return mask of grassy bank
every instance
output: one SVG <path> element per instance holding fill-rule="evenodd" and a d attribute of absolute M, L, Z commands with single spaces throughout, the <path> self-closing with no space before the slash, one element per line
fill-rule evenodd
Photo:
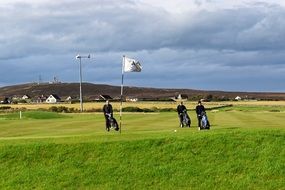
<path fill-rule="evenodd" d="M 89 137 L 88 141 L 83 137 L 66 138 L 56 141 L 50 139 L 38 140 L 23 144 L 24 139 L 12 144 L 8 142 L 0 145 L 1 172 L 0 177 L 0 189 L 29 189 L 33 188 L 42 189 L 83 189 L 87 188 L 92 189 L 280 189 L 284 188 L 285 166 L 285 153 L 284 148 L 285 136 L 284 131 L 248 131 L 238 130 L 233 132 L 207 133 L 187 133 L 182 135 L 178 133 L 158 136 L 146 135 L 144 139 L 138 139 L 127 140 L 129 135 L 122 135 L 119 139 L 109 135 L 110 141 L 89 139 L 97 137 Z"/>
<path fill-rule="evenodd" d="M 230 108 L 208 111 L 208 116 L 212 125 L 211 131 L 198 131 L 196 117 L 193 111 L 189 112 L 192 122 L 192 128 L 179 128 L 177 113 L 173 112 L 159 113 L 124 113 L 122 133 L 112 131 L 108 133 L 104 131 L 104 119 L 101 113 L 77 114 L 63 114 L 44 112 L 24 112 L 21 120 L 16 113 L 0 114 L 0 189 L 156 189 L 275 189 L 284 189 L 285 185 L 285 113 L 282 106 L 279 111 L 271 111 L 276 109 L 275 105 L 263 110 L 263 106 L 244 105 L 237 105 Z M 118 113 L 114 115 L 118 119 Z"/>

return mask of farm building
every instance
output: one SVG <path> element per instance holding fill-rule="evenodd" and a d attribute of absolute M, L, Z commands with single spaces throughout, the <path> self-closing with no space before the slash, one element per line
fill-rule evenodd
<path fill-rule="evenodd" d="M 30 99 L 32 98 L 28 95 L 23 95 L 21 99 L 24 100 Z"/>
<path fill-rule="evenodd" d="M 238 96 L 234 99 L 237 101 L 241 100 L 242 98 L 239 96 Z"/>
<path fill-rule="evenodd" d="M 0 103 L 3 104 L 10 104 L 11 102 L 11 100 L 9 98 L 5 97 L 1 98 L 0 99 Z"/>
<path fill-rule="evenodd" d="M 46 100 L 46 103 L 56 103 L 61 101 L 60 97 L 55 94 L 51 94 Z"/>
<path fill-rule="evenodd" d="M 107 95 L 100 95 L 99 98 L 99 100 L 112 100 L 113 98 L 111 96 Z"/>
<path fill-rule="evenodd" d="M 138 98 L 132 97 L 128 97 L 127 96 L 126 101 L 131 102 L 137 102 L 138 100 Z"/>
<path fill-rule="evenodd" d="M 35 97 L 33 101 L 37 103 L 41 103 L 46 102 L 46 101 L 48 97 L 44 96 L 46 95 L 40 95 L 42 96 Z"/>
<path fill-rule="evenodd" d="M 187 101 L 188 99 L 188 95 L 184 94 L 179 94 L 179 95 L 174 97 L 173 99 L 172 97 L 172 100 L 177 101 Z"/>

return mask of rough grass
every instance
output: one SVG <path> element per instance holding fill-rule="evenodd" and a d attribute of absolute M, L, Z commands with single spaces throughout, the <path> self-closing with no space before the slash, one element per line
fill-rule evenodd
<path fill-rule="evenodd" d="M 138 107 L 142 109 L 146 108 L 151 109 L 155 107 L 156 108 L 161 109 L 168 108 L 172 108 L 176 109 L 177 106 L 179 102 L 160 102 L 154 101 L 156 102 L 150 101 L 147 101 L 143 102 L 125 102 L 123 103 L 124 107 Z M 48 109 L 53 106 L 57 106 L 58 107 L 63 106 L 69 108 L 73 108 L 78 110 L 80 109 L 80 105 L 79 103 L 71 104 L 67 103 L 63 103 L 51 104 L 44 103 L 42 104 L 22 104 L 8 105 L 12 108 L 16 109 L 20 109 L 25 108 L 30 110 L 41 109 Z M 100 109 L 104 106 L 104 102 L 84 102 L 83 104 L 84 110 Z M 207 103 L 207 107 L 213 107 L 231 104 L 235 102 L 210 102 L 212 103 Z M 194 109 L 197 104 L 197 102 L 192 102 L 188 101 L 190 102 L 185 102 L 185 105 L 190 109 Z M 113 108 L 119 110 L 120 106 L 120 102 L 111 102 L 113 106 Z M 285 106 L 285 102 L 284 100 L 284 104 Z"/>
<path fill-rule="evenodd" d="M 142 113 L 124 113 L 122 133 L 112 131 L 108 133 L 104 131 L 104 117 L 100 114 L 59 114 L 62 118 L 49 115 L 49 119 L 34 117 L 20 119 L 10 118 L 7 114 L 5 119 L 0 119 L 0 189 L 273 189 L 284 189 L 285 185 L 285 115 L 284 111 L 274 112 L 257 107 L 248 109 L 240 105 L 236 109 L 207 111 L 213 128 L 209 131 L 198 131 L 196 118 L 193 112 L 189 112 L 192 120 L 192 128 L 178 128 L 178 118 L 176 112 L 146 114 Z M 48 113 L 33 113 L 39 115 Z M 118 120 L 118 114 L 114 114 Z"/>

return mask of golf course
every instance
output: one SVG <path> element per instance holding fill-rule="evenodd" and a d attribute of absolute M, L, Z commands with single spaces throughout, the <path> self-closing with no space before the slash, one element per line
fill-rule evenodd
<path fill-rule="evenodd" d="M 98 111 L 87 111 L 83 113 L 59 113 L 46 110 L 50 105 L 11 105 L 13 111 L 1 110 L 0 116 L 0 189 L 140 189 L 239 189 L 278 190 L 285 189 L 285 102 L 281 101 L 271 102 L 240 102 L 204 102 L 211 125 L 211 130 L 198 130 L 196 114 L 194 110 L 196 102 L 185 102 L 192 122 L 190 128 L 180 128 L 176 110 L 177 102 L 148 102 L 124 103 L 122 107 L 136 107 L 149 110 L 138 112 L 124 111 L 122 117 L 122 126 L 120 132 L 112 130 L 108 133 L 105 129 L 105 119 L 102 113 Z M 96 110 L 101 109 L 104 103 L 89 103 L 84 105 L 86 110 Z M 119 103 L 112 103 L 116 111 L 113 116 L 119 121 Z M 76 110 L 80 104 L 69 104 L 65 107 L 74 106 Z"/>

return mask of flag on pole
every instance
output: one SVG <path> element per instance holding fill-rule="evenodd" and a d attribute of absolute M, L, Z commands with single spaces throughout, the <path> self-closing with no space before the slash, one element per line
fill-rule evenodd
<path fill-rule="evenodd" d="M 124 72 L 141 72 L 142 68 L 142 67 L 139 61 L 137 61 L 134 59 L 129 58 L 125 57 L 124 60 L 124 69 L 123 67 Z"/>
<path fill-rule="evenodd" d="M 125 56 L 123 56 L 122 67 L 122 75 L 121 88 L 121 92 L 120 114 L 120 122 L 119 129 L 121 134 L 122 122 L 122 110 L 123 94 L 123 86 L 124 76 L 124 72 L 141 72 L 142 68 L 140 62 L 134 59 L 129 58 Z"/>

